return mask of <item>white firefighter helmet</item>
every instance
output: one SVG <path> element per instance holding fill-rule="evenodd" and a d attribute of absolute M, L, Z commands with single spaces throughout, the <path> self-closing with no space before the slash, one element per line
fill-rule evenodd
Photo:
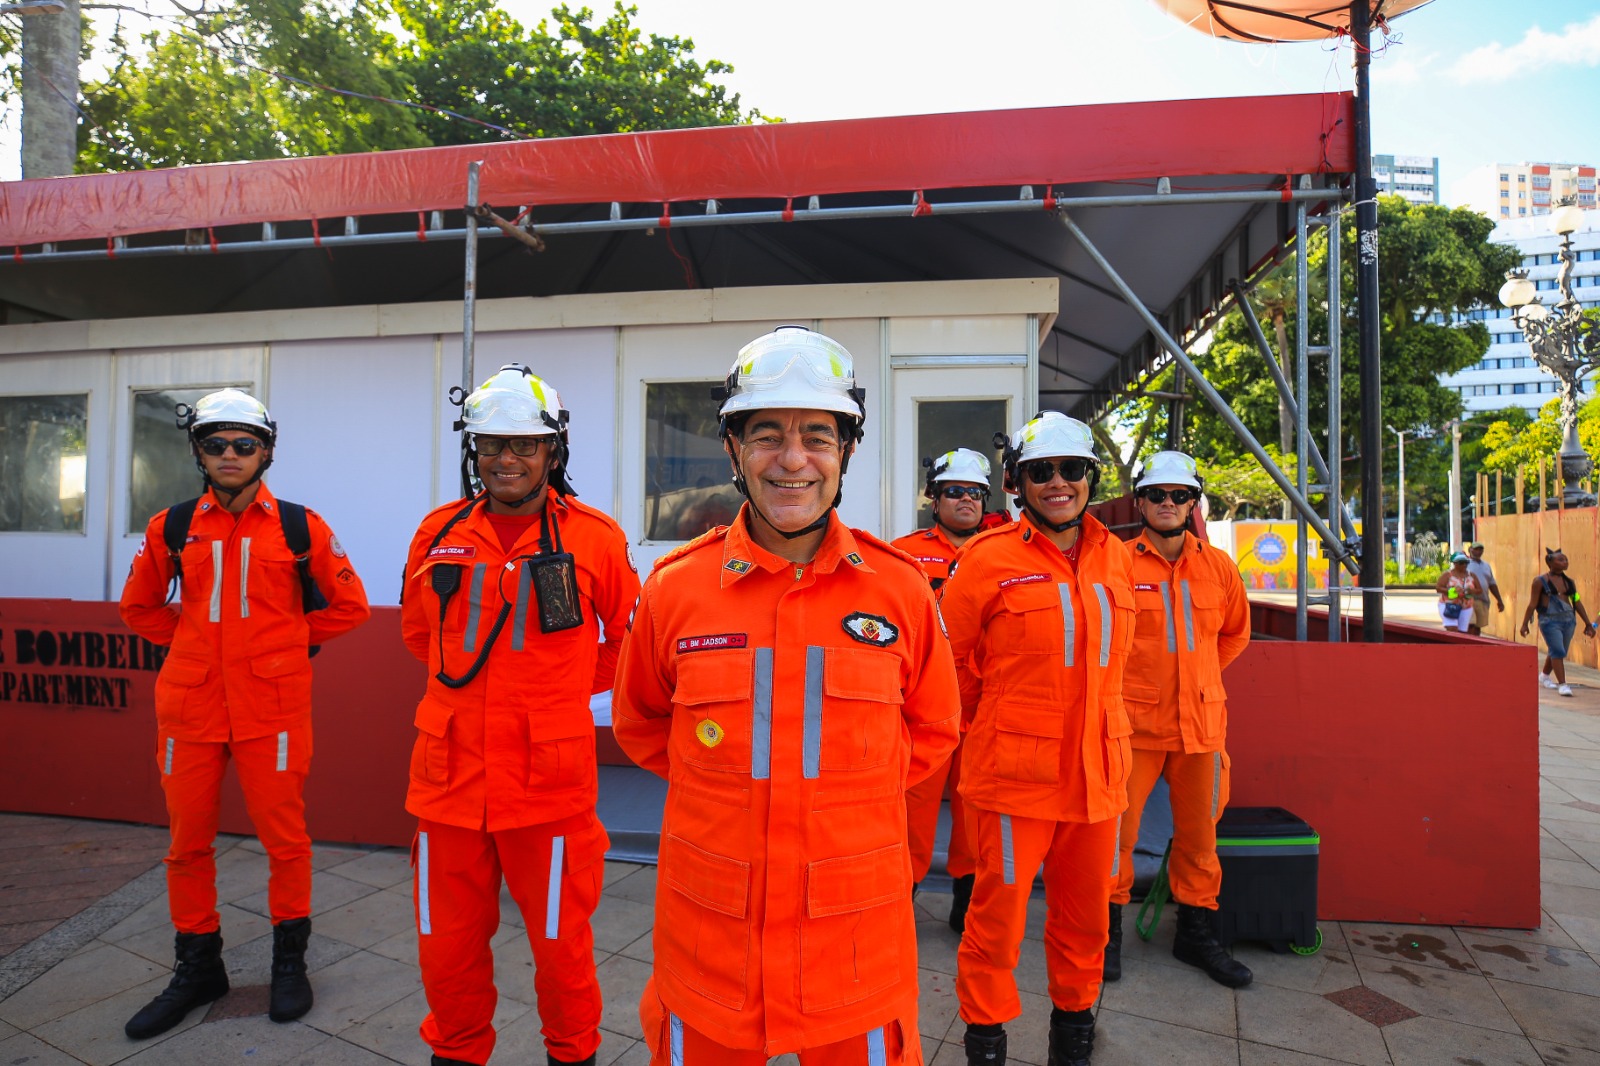
<path fill-rule="evenodd" d="M 1092 433 L 1087 424 L 1055 411 L 1044 411 L 1028 421 L 1014 433 L 1009 443 L 1008 458 L 1011 462 L 1022 463 L 1038 458 L 1055 458 L 1080 457 L 1098 462 Z"/>
<path fill-rule="evenodd" d="M 1135 491 L 1154 485 L 1170 485 L 1189 486 L 1199 491 L 1203 488 L 1195 460 L 1187 454 L 1177 451 L 1164 450 L 1155 453 L 1147 458 L 1142 465 L 1135 481 Z"/>
<path fill-rule="evenodd" d="M 988 487 L 992 468 L 989 459 L 979 452 L 963 447 L 945 453 L 934 459 L 925 461 L 929 471 L 925 488 L 926 495 L 932 495 L 936 484 L 942 482 L 953 482 L 970 483 Z"/>
<path fill-rule="evenodd" d="M 524 365 L 512 363 L 504 366 L 462 401 L 462 415 L 457 427 L 475 435 L 504 436 L 564 436 L 569 413 L 563 409 L 557 390 Z"/>
<path fill-rule="evenodd" d="M 197 440 L 212 432 L 233 430 L 249 432 L 261 438 L 269 448 L 275 445 L 277 428 L 264 404 L 246 392 L 236 388 L 227 388 L 205 395 L 193 405 L 177 404 L 179 426 L 188 430 L 191 438 Z"/>
<path fill-rule="evenodd" d="M 726 432 L 729 416 L 764 409 L 808 409 L 834 412 L 852 418 L 858 439 L 865 416 L 864 391 L 856 387 L 851 353 L 835 340 L 801 326 L 785 325 L 744 345 L 725 382 L 725 397 L 718 412 Z"/>

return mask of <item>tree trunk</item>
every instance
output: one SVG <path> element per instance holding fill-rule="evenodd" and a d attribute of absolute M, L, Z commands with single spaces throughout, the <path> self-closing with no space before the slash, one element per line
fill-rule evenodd
<path fill-rule="evenodd" d="M 1279 392 L 1280 455 L 1289 456 L 1294 452 L 1295 442 L 1294 428 L 1287 399 Z M 1280 366 L 1288 368 L 1288 341 L 1286 327 L 1286 317 L 1280 310 L 1273 313 L 1273 325 L 1277 342 Z M 1281 505 L 1280 518 L 1286 521 L 1293 518 L 1293 512 L 1289 502 L 1286 498 Z"/>
<path fill-rule="evenodd" d="M 74 174 L 77 151 L 77 138 L 79 82 L 78 66 L 81 43 L 81 23 L 79 0 L 61 0 L 67 6 L 65 12 L 28 15 L 21 18 L 22 95 L 22 177 L 26 179 Z"/>

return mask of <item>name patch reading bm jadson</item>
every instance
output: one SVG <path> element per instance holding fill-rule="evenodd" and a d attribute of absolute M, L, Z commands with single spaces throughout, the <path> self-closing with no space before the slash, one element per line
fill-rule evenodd
<path fill-rule="evenodd" d="M 748 644 L 747 634 L 739 633 L 697 636 L 681 638 L 677 641 L 677 653 L 743 648 Z"/>

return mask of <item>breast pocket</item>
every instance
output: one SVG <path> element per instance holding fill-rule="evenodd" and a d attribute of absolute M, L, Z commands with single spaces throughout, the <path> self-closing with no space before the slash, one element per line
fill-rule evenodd
<path fill-rule="evenodd" d="M 1020 652 L 1037 653 L 1061 653 L 1065 657 L 1067 635 L 1080 612 L 1072 602 L 1071 589 L 1052 582 L 1040 581 L 1008 587 L 1000 591 L 1005 610 L 993 619 L 994 635 L 1004 642 L 1001 646 Z"/>
<path fill-rule="evenodd" d="M 756 648 L 687 653 L 678 658 L 673 700 L 680 711 L 674 715 L 670 745 L 674 756 L 681 762 L 706 769 L 747 774 L 752 773 Z M 760 648 L 765 652 L 764 703 L 768 711 L 764 723 L 770 726 L 771 686 L 771 652 Z"/>
<path fill-rule="evenodd" d="M 898 751 L 902 730 L 901 658 L 893 653 L 866 648 L 830 647 L 824 650 L 824 700 L 820 760 L 820 768 L 825 771 L 853 771 L 885 766 Z"/>

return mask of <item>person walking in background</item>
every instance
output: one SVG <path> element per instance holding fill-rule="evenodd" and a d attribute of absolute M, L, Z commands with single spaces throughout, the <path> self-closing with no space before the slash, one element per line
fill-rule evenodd
<path fill-rule="evenodd" d="M 469 499 L 438 507 L 423 520 L 409 547 L 402 604 L 402 635 L 409 651 L 428 665 L 429 680 L 418 708 L 406 810 L 418 818 L 413 857 L 418 956 L 429 1012 L 419 1028 L 435 1066 L 483 1066 L 496 1045 L 493 1021 L 497 999 L 491 941 L 500 924 L 502 878 L 524 919 L 535 964 L 534 989 L 549 1063 L 594 1064 L 602 1009 L 590 920 L 600 898 L 608 837 L 596 814 L 597 774 L 591 695 L 610 689 L 623 634 L 640 587 L 623 531 L 609 516 L 576 500 L 568 478 L 568 416 L 555 389 L 520 364 L 508 364 L 462 401 L 463 453 L 480 489 Z"/>
<path fill-rule="evenodd" d="M 1489 601 L 1491 594 L 1500 613 L 1506 609 L 1491 566 L 1484 558 L 1485 545 L 1477 541 L 1468 548 L 1468 570 L 1478 581 L 1479 589 L 1473 599 L 1473 619 L 1468 631 L 1470 635 L 1479 635 L 1489 620 Z"/>
<path fill-rule="evenodd" d="M 1559 547 L 1545 551 L 1546 573 L 1536 578 L 1532 585 L 1529 604 L 1520 627 L 1521 636 L 1528 637 L 1530 624 L 1537 613 L 1539 630 L 1545 642 L 1547 653 L 1540 677 L 1540 684 L 1546 688 L 1556 688 L 1561 696 L 1572 696 L 1572 691 L 1566 680 L 1565 661 L 1576 627 L 1576 617 L 1582 617 L 1585 624 L 1584 635 L 1591 638 L 1595 633 L 1595 624 L 1590 621 L 1575 584 L 1567 573 L 1568 559 Z"/>
<path fill-rule="evenodd" d="M 274 935 L 268 1017 L 280 1023 L 301 1017 L 314 1005 L 304 957 L 311 931 L 312 848 L 305 821 L 304 788 L 312 753 L 310 656 L 314 646 L 354 629 L 370 617 L 365 589 L 328 524 L 313 511 L 275 497 L 262 480 L 276 450 L 277 426 L 260 400 L 238 389 L 223 389 L 177 410 L 206 491 L 151 518 L 121 595 L 121 617 L 135 633 L 171 649 L 156 680 L 157 762 L 170 820 L 172 846 L 165 860 L 170 911 L 175 930 L 176 968 L 169 986 L 125 1024 L 129 1038 L 148 1039 L 177 1025 L 193 1009 L 229 991 L 217 901 L 214 841 L 220 820 L 222 777 L 230 759 L 235 763 L 247 810 L 269 860 L 268 906 Z M 169 584 L 178 580 L 179 604 L 170 604 Z"/>
<path fill-rule="evenodd" d="M 1441 573 L 1436 582 L 1436 591 L 1439 597 L 1438 611 L 1444 629 L 1467 633 L 1473 618 L 1473 602 L 1480 589 L 1477 579 L 1468 570 L 1468 555 L 1458 552 L 1451 556 L 1451 566 Z"/>

